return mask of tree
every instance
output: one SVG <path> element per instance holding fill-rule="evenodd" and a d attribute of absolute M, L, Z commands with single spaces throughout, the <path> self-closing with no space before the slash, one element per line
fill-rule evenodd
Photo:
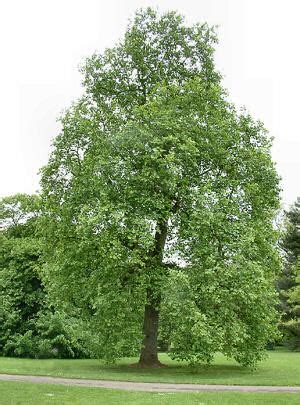
<path fill-rule="evenodd" d="M 26 357 L 80 357 L 89 355 L 72 332 L 77 324 L 71 316 L 67 317 L 65 313 L 55 311 L 49 302 L 46 292 L 41 279 L 42 268 L 45 264 L 43 258 L 43 244 L 37 230 L 40 217 L 40 208 L 39 197 L 35 195 L 18 194 L 0 199 L 0 351 L 2 355 Z"/>
<path fill-rule="evenodd" d="M 286 254 L 285 263 L 282 276 L 278 279 L 278 287 L 280 295 L 282 317 L 282 325 L 283 331 L 287 333 L 287 344 L 293 348 L 298 348 L 300 344 L 299 317 L 300 313 L 299 308 L 299 268 L 300 246 L 300 199 L 298 198 L 289 211 L 285 212 L 286 224 L 286 232 L 283 241 L 282 246 Z"/>
<path fill-rule="evenodd" d="M 285 255 L 285 265 L 281 276 L 278 281 L 278 287 L 280 294 L 282 311 L 284 312 L 283 319 L 287 321 L 290 317 L 290 307 L 287 301 L 286 291 L 295 285 L 295 264 L 299 256 L 300 250 L 300 234 L 299 230 L 300 224 L 300 199 L 298 198 L 295 203 L 291 206 L 289 210 L 284 212 L 285 232 L 281 244 L 282 249 Z"/>
<path fill-rule="evenodd" d="M 285 321 L 283 325 L 289 336 L 287 344 L 294 350 L 299 350 L 300 346 L 300 259 L 294 264 L 294 285 L 288 290 L 286 294 L 287 300 L 289 307 L 289 316 L 287 321 Z"/>
<path fill-rule="evenodd" d="M 283 246 L 287 254 L 287 258 L 289 262 L 293 264 L 296 263 L 300 255 L 300 198 L 298 197 L 296 201 L 290 209 L 290 210 L 285 213 L 287 221 L 287 231 L 285 237 Z"/>
<path fill-rule="evenodd" d="M 123 40 L 115 47 L 88 59 L 83 69 L 86 94 L 62 116 L 62 133 L 54 140 L 54 148 L 48 164 L 42 171 L 43 202 L 50 256 L 45 282 L 57 302 L 63 299 L 81 310 L 81 314 L 99 334 L 98 355 L 109 360 L 140 351 L 139 366 L 160 366 L 157 354 L 157 338 L 161 313 L 161 335 L 167 339 L 173 358 L 209 362 L 216 351 L 221 351 L 244 364 L 252 365 L 261 358 L 265 342 L 275 336 L 275 297 L 273 284 L 279 261 L 275 247 L 276 235 L 271 224 L 278 205 L 278 179 L 270 157 L 270 141 L 261 123 L 255 121 L 246 113 L 238 113 L 228 101 L 213 63 L 213 44 L 217 41 L 214 32 L 205 25 L 185 26 L 182 17 L 171 11 L 161 16 L 152 10 L 138 11 Z"/>
<path fill-rule="evenodd" d="M 0 202 L 1 241 L 0 280 L 1 320 L 1 344 L 0 349 L 2 350 L 11 334 L 17 331 L 21 333 L 25 331 L 30 321 L 41 308 L 44 294 L 42 290 L 41 281 L 37 273 L 37 268 L 41 259 L 40 247 L 34 237 L 35 209 L 37 201 L 36 197 L 23 194 L 4 198 Z"/>

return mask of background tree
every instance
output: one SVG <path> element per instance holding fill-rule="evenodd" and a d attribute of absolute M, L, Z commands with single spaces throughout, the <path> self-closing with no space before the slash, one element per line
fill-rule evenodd
<path fill-rule="evenodd" d="M 44 264 L 43 255 L 43 243 L 37 231 L 37 224 L 39 220 L 40 212 L 39 196 L 35 195 L 18 194 L 0 199 L 0 347 L 0 353 L 5 355 L 27 357 L 76 357 L 89 356 L 89 352 L 79 343 L 79 339 L 72 331 L 76 329 L 74 318 L 68 317 L 62 312 L 57 312 L 50 304 L 41 279 L 42 268 Z"/>
<path fill-rule="evenodd" d="M 270 141 L 261 123 L 253 121 L 248 114 L 238 114 L 227 100 L 213 63 L 213 45 L 216 40 L 214 32 L 205 25 L 185 26 L 182 17 L 173 12 L 159 16 L 153 9 L 137 12 L 122 41 L 115 47 L 88 59 L 83 70 L 86 93 L 62 118 L 62 133 L 55 139 L 53 152 L 47 165 L 42 172 L 43 200 L 50 255 L 45 281 L 55 301 L 63 299 L 79 309 L 83 319 L 89 319 L 91 327 L 99 333 L 98 355 L 110 360 L 140 351 L 140 366 L 160 366 L 157 355 L 157 338 L 160 312 L 162 316 L 161 333 L 167 337 L 172 357 L 192 362 L 210 361 L 216 351 L 221 351 L 244 364 L 253 364 L 260 359 L 265 342 L 275 336 L 275 316 L 274 274 L 279 265 L 275 246 L 276 237 L 271 222 L 278 205 L 278 179 L 270 157 Z"/>
<path fill-rule="evenodd" d="M 0 278 L 1 320 L 0 324 L 1 332 L 1 350 L 5 350 L 5 346 L 9 338 L 15 333 L 24 333 L 28 330 L 28 325 L 41 308 L 43 304 L 44 294 L 40 278 L 37 271 L 41 260 L 41 252 L 40 245 L 35 237 L 35 225 L 36 219 L 37 197 L 23 194 L 19 194 L 15 196 L 3 198 L 0 205 L 1 231 Z"/>
<path fill-rule="evenodd" d="M 286 232 L 283 241 L 282 246 L 286 254 L 284 267 L 282 276 L 278 279 L 278 286 L 280 297 L 282 317 L 282 328 L 285 333 L 285 339 L 289 346 L 294 349 L 300 347 L 300 341 L 299 318 L 300 314 L 299 305 L 299 268 L 300 246 L 300 199 L 298 198 L 289 211 L 285 212 L 286 226 Z"/>
<path fill-rule="evenodd" d="M 294 350 L 299 350 L 300 346 L 300 261 L 299 258 L 294 267 L 294 272 L 295 276 L 294 281 L 295 282 L 294 286 L 289 289 L 286 294 L 287 298 L 287 302 L 290 307 L 289 315 L 290 315 L 288 320 L 284 322 L 284 328 L 288 333 L 288 337 L 287 342 L 290 347 Z"/>

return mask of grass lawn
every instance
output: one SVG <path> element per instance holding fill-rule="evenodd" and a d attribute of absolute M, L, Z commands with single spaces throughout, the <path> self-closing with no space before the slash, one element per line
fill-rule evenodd
<path fill-rule="evenodd" d="M 184 383 L 217 384 L 248 385 L 300 385 L 300 354 L 283 350 L 269 351 L 269 358 L 260 364 L 257 370 L 252 371 L 239 365 L 234 361 L 219 355 L 210 367 L 201 366 L 193 369 L 186 364 L 173 361 L 162 353 L 159 359 L 170 367 L 159 369 L 136 369 L 128 366 L 136 361 L 136 359 L 123 359 L 114 365 L 107 365 L 98 360 L 39 360 L 10 358 L 0 357 L 0 373 L 15 374 L 23 374 L 55 376 L 81 378 L 132 381 L 157 382 Z"/>
<path fill-rule="evenodd" d="M 0 405 L 26 405 L 33 404 L 44 405 L 85 404 L 90 405 L 97 404 L 118 405 L 122 404 L 137 405 L 171 405 L 208 405 L 212 404 L 229 405 L 244 405 L 269 404 L 294 405 L 299 404 L 299 394 L 271 393 L 239 393 L 235 392 L 217 393 L 155 393 L 131 392 L 96 388 L 76 387 L 69 387 L 56 385 L 13 382 L 0 382 Z"/>

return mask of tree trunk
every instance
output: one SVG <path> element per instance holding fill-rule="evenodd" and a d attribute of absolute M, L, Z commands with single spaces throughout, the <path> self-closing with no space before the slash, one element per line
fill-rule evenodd
<path fill-rule="evenodd" d="M 161 365 L 158 359 L 157 343 L 157 339 L 159 318 L 159 311 L 157 307 L 152 303 L 148 303 L 145 307 L 144 317 L 143 332 L 144 333 L 143 346 L 141 350 L 139 362 L 139 366 L 144 367 L 160 367 Z"/>
<path fill-rule="evenodd" d="M 157 342 L 159 319 L 160 293 L 156 291 L 154 295 L 151 287 L 147 289 L 147 302 L 145 306 L 144 316 L 143 331 L 144 336 L 142 349 L 141 350 L 138 365 L 142 367 L 160 367 L 164 366 L 158 360 Z M 152 256 L 159 267 L 162 264 L 164 247 L 166 242 L 167 234 L 167 221 L 163 222 L 159 222 L 155 236 L 155 245 Z M 153 295 L 157 297 L 154 298 Z"/>

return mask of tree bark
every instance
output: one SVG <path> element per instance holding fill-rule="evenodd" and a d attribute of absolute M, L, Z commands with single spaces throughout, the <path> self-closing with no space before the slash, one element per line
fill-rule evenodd
<path fill-rule="evenodd" d="M 159 310 L 152 301 L 145 305 L 144 317 L 143 332 L 144 334 L 143 345 L 140 353 L 139 366 L 144 367 L 160 367 L 161 365 L 158 359 L 157 341 L 159 318 Z"/>
<path fill-rule="evenodd" d="M 144 312 L 143 335 L 144 333 L 143 345 L 141 349 L 138 365 L 142 367 L 160 367 L 164 366 L 158 361 L 157 338 L 158 334 L 159 318 L 160 294 L 156 292 L 154 295 L 150 286 L 147 290 L 147 301 Z M 152 256 L 155 262 L 159 266 L 162 264 L 164 247 L 167 239 L 167 221 L 163 222 L 159 222 L 155 236 L 155 244 Z"/>

